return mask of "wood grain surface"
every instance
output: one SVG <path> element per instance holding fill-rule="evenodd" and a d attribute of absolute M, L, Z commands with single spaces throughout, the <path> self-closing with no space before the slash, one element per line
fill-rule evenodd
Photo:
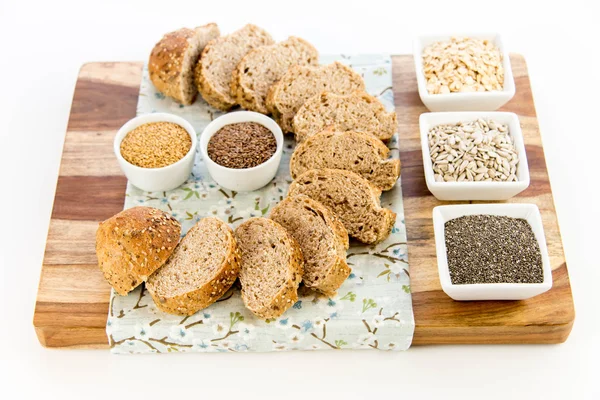
<path fill-rule="evenodd" d="M 142 63 L 90 63 L 82 67 L 76 87 L 66 136 L 40 280 L 34 317 L 34 326 L 41 344 L 48 347 L 89 348 L 109 348 L 105 331 L 110 291 L 97 266 L 94 247 L 96 226 L 99 222 L 122 210 L 126 183 L 112 152 L 112 140 L 117 130 L 129 119 L 135 116 Z M 432 208 L 438 205 L 451 203 L 437 201 L 427 190 L 424 178 L 418 126 L 419 115 L 427 111 L 418 97 L 412 56 L 393 56 L 393 87 L 399 124 L 403 190 L 416 329 L 413 344 L 500 343 L 560 343 L 568 338 L 574 319 L 574 310 L 568 274 L 525 62 L 520 55 L 510 55 L 516 83 L 516 96 L 502 109 L 519 114 L 524 134 L 531 178 L 531 187 L 509 202 L 536 203 L 541 210 L 553 273 L 553 289 L 530 300 L 518 301 L 456 302 L 442 292 L 438 277 L 432 221 Z"/>

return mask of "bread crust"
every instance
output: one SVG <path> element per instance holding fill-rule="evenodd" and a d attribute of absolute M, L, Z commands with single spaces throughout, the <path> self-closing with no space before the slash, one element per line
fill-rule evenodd
<path fill-rule="evenodd" d="M 302 278 L 303 272 L 304 259 L 300 247 L 294 238 L 280 225 L 274 221 L 266 218 L 256 217 L 249 219 L 240 225 L 236 230 L 243 229 L 245 225 L 259 222 L 268 224 L 274 227 L 284 239 L 285 244 L 289 254 L 289 265 L 287 278 L 284 284 L 268 305 L 258 308 L 254 308 L 249 304 L 243 279 L 240 277 L 242 288 L 242 299 L 247 308 L 256 316 L 263 319 L 277 318 L 297 302 L 298 298 L 297 290 Z M 245 268 L 242 263 L 241 268 Z"/>
<path fill-rule="evenodd" d="M 293 120 L 294 116 L 303 103 L 286 110 L 288 107 L 279 100 L 282 96 L 283 91 L 290 87 L 299 75 L 312 76 L 312 81 L 315 81 L 317 75 L 327 73 L 329 68 L 332 71 L 339 70 L 346 74 L 354 87 L 341 90 L 342 94 L 349 94 L 357 90 L 365 90 L 364 82 L 361 76 L 349 67 L 339 62 L 335 62 L 331 64 L 316 67 L 306 66 L 296 66 L 289 68 L 287 73 L 276 83 L 270 87 L 267 97 L 267 108 L 277 122 L 285 133 L 294 133 Z M 327 88 L 331 91 L 338 93 L 340 89 Z M 312 90 L 316 88 L 309 88 Z M 313 94 L 315 96 L 318 92 Z"/>
<path fill-rule="evenodd" d="M 300 108 L 294 117 L 293 123 L 296 140 L 302 142 L 311 136 L 326 128 L 331 127 L 339 131 L 355 131 L 359 130 L 383 141 L 389 141 L 398 129 L 398 118 L 395 112 L 388 112 L 380 101 L 363 90 L 358 90 L 348 95 L 341 95 L 325 91 L 308 99 Z M 315 130 L 310 129 L 310 123 L 306 121 L 310 116 L 320 113 L 322 120 L 321 127 L 317 126 Z M 363 126 L 359 128 L 354 120 L 365 121 L 374 117 L 377 121 L 377 126 L 367 128 Z M 358 105 L 364 105 L 367 110 L 367 115 L 353 114 L 348 112 Z M 341 113 L 336 110 L 340 109 L 346 110 Z M 320 109 L 325 104 L 326 110 Z M 333 114 L 326 112 L 333 109 Z M 350 119 L 340 121 L 344 117 Z M 364 128 L 364 131 L 359 129 Z"/>
<path fill-rule="evenodd" d="M 306 279 L 306 275 L 303 275 L 304 284 L 311 289 L 316 290 L 329 296 L 335 295 L 337 290 L 352 272 L 346 261 L 346 251 L 349 247 L 349 239 L 347 231 L 340 220 L 325 206 L 319 202 L 305 195 L 296 195 L 298 196 L 287 197 L 275 206 L 271 211 L 270 218 L 284 226 L 282 222 L 282 214 L 286 214 L 286 208 L 289 203 L 296 202 L 302 202 L 306 206 L 318 212 L 323 219 L 326 226 L 334 233 L 334 246 L 336 253 L 335 261 L 326 269 L 327 271 L 324 276 L 320 276 L 318 281 L 310 282 Z M 287 230 L 292 237 L 296 237 L 293 231 Z M 296 240 L 300 245 L 300 240 Z"/>
<path fill-rule="evenodd" d="M 375 117 L 377 121 L 377 126 L 366 128 L 360 131 L 368 134 L 382 141 L 389 141 L 398 129 L 397 116 L 395 112 L 388 112 L 383 104 L 375 97 L 370 95 L 363 90 L 359 90 L 350 94 L 341 95 L 326 91 L 314 96 L 306 101 L 294 116 L 293 123 L 296 141 L 302 142 L 311 136 L 328 127 L 341 131 L 356 131 L 360 129 L 352 120 L 365 121 Z M 310 115 L 320 114 L 323 119 L 320 127 L 317 126 L 315 130 L 309 129 L 310 125 L 306 120 Z M 348 114 L 348 110 L 361 104 L 368 108 L 367 115 Z M 328 109 L 333 110 L 333 114 L 325 115 Z M 319 108 L 324 104 L 328 107 L 324 110 Z M 345 120 L 339 121 L 345 116 L 351 121 Z M 341 113 L 337 111 L 341 109 L 346 111 Z"/>
<path fill-rule="evenodd" d="M 190 100 L 184 98 L 181 78 L 182 70 L 186 53 L 191 43 L 198 30 L 203 30 L 208 37 L 218 37 L 220 33 L 218 27 L 214 22 L 194 29 L 184 28 L 165 34 L 161 40 L 155 45 L 151 53 L 148 63 L 148 68 L 149 76 L 156 89 L 167 96 L 182 104 L 189 105 L 195 100 L 195 96 Z"/>
<path fill-rule="evenodd" d="M 119 295 L 125 295 L 144 281 L 165 263 L 179 242 L 181 230 L 180 223 L 167 213 L 151 207 L 135 207 L 123 211 L 100 223 L 96 235 L 96 250 L 99 266 L 105 278 Z"/>
<path fill-rule="evenodd" d="M 348 277 L 352 270 L 348 265 L 345 258 L 338 257 L 335 264 L 330 271 L 325 277 L 323 283 L 322 281 L 318 287 L 310 287 L 326 295 L 331 297 L 336 295 L 338 290 Z"/>
<path fill-rule="evenodd" d="M 231 85 L 231 91 L 238 104 L 243 108 L 265 114 L 269 113 L 266 103 L 266 99 L 257 99 L 257 94 L 255 89 L 245 84 L 244 79 L 247 73 L 245 70 L 251 67 L 256 58 L 271 52 L 283 51 L 287 48 L 292 47 L 297 47 L 299 53 L 305 53 L 309 59 L 304 58 L 291 61 L 290 67 L 296 65 L 317 65 L 318 61 L 318 52 L 315 47 L 304 39 L 292 36 L 285 41 L 272 45 L 259 47 L 247 53 L 233 71 L 233 77 Z M 282 76 L 277 76 L 275 81 L 279 80 Z"/>
<path fill-rule="evenodd" d="M 195 80 L 199 92 L 204 100 L 213 107 L 223 111 L 227 111 L 232 108 L 235 104 L 231 97 L 226 96 L 215 88 L 202 70 L 202 63 L 201 61 L 196 65 L 195 72 Z M 201 56 L 200 61 L 204 57 L 210 46 L 214 44 L 213 41 L 206 46 Z"/>
<path fill-rule="evenodd" d="M 297 145 L 290 159 L 290 171 L 293 179 L 310 169 L 329 168 L 341 168 L 357 173 L 382 190 L 389 190 L 393 188 L 400 174 L 400 159 L 388 159 L 389 148 L 378 139 L 366 133 L 349 131 L 339 132 L 332 126 L 325 130 L 308 138 L 303 142 Z M 372 148 L 378 158 L 378 162 L 370 165 L 369 172 L 361 173 L 360 168 L 364 168 L 363 163 L 356 164 L 352 158 L 356 155 L 351 151 L 343 151 L 334 158 L 332 157 L 319 158 L 317 154 L 310 152 L 317 151 L 317 147 L 330 145 L 333 141 L 344 140 L 345 138 Z M 343 167 L 339 161 L 347 161 Z"/>
<path fill-rule="evenodd" d="M 296 178 L 289 187 L 288 196 L 294 196 L 300 194 L 305 194 L 314 199 L 320 201 L 332 211 L 342 222 L 347 230 L 349 235 L 359 240 L 364 243 L 373 244 L 377 243 L 387 238 L 396 220 L 396 213 L 386 208 L 381 207 L 380 202 L 381 190 L 370 183 L 365 179 L 353 172 L 344 170 L 332 169 L 313 169 L 306 172 Z M 348 221 L 336 214 L 336 210 L 328 205 L 325 201 L 320 199 L 319 196 L 312 196 L 305 192 L 302 181 L 320 177 L 337 177 L 344 177 L 351 182 L 352 187 L 358 187 L 363 188 L 373 204 L 372 222 L 377 225 L 377 229 L 373 229 L 357 232 L 353 232 L 349 225 Z"/>
<path fill-rule="evenodd" d="M 212 76 L 208 73 L 212 60 L 212 53 L 216 52 L 221 44 L 226 42 L 235 40 L 235 38 L 248 32 L 262 38 L 262 44 L 256 44 L 254 48 L 266 45 L 270 45 L 274 43 L 272 37 L 264 30 L 252 24 L 248 24 L 243 28 L 229 35 L 212 40 L 203 50 L 199 61 L 194 72 L 196 84 L 201 95 L 208 104 L 222 111 L 226 111 L 232 108 L 236 104 L 236 100 L 230 91 L 231 81 L 227 87 L 227 92 L 225 93 L 215 86 L 215 83 L 211 80 Z M 234 68 L 231 75 L 233 80 L 233 74 Z"/>
<path fill-rule="evenodd" d="M 153 284 L 153 278 L 151 277 L 146 286 L 159 310 L 172 314 L 181 315 L 192 315 L 214 303 L 228 291 L 239 275 L 241 257 L 239 249 L 232 230 L 226 223 L 217 218 L 211 217 L 206 217 L 219 222 L 220 228 L 226 230 L 228 241 L 228 246 L 225 258 L 219 269 L 212 279 L 198 289 L 170 297 L 161 296 L 157 294 Z M 200 222 L 190 229 L 198 229 Z"/>

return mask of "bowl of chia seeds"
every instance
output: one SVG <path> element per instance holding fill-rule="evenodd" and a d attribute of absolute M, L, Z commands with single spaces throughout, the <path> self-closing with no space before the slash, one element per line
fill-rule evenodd
<path fill-rule="evenodd" d="M 248 111 L 238 111 L 226 114 L 212 121 L 204 130 L 200 138 L 200 150 L 208 171 L 212 178 L 221 186 L 227 189 L 241 192 L 254 191 L 268 184 L 275 176 L 281 160 L 284 139 L 281 129 L 274 120 L 262 114 Z"/>
<path fill-rule="evenodd" d="M 453 205 L 435 207 L 433 211 L 433 219 L 439 275 L 442 288 L 447 295 L 455 300 L 524 300 L 548 291 L 552 286 L 552 272 L 540 212 L 535 204 L 514 204 L 475 204 Z"/>

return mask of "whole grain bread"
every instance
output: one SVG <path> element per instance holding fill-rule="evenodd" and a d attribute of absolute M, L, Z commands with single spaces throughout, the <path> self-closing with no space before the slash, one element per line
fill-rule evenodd
<path fill-rule="evenodd" d="M 248 52 L 233 71 L 233 77 L 231 91 L 237 102 L 243 108 L 262 113 L 267 114 L 266 100 L 268 89 L 284 75 L 291 66 L 298 65 L 318 65 L 318 52 L 311 44 L 301 38 L 291 37 L 285 41 L 269 46 L 262 46 Z"/>
<path fill-rule="evenodd" d="M 240 254 L 233 232 L 226 223 L 217 218 L 208 217 L 202 219 L 188 231 L 164 266 L 150 276 L 146 285 L 157 307 L 164 312 L 180 315 L 191 315 L 217 301 L 233 284 L 239 275 Z"/>
<path fill-rule="evenodd" d="M 388 147 L 375 137 L 364 133 L 348 131 L 340 132 L 331 128 L 310 137 L 296 147 L 290 161 L 290 169 L 293 180 L 308 170 L 326 168 L 347 170 L 357 173 L 382 190 L 389 190 L 395 185 L 400 173 L 400 159 L 388 159 L 389 151 Z"/>
<path fill-rule="evenodd" d="M 105 278 L 119 295 L 125 295 L 147 279 L 153 273 L 163 265 L 172 253 L 180 239 L 181 227 L 178 221 L 163 211 L 149 207 L 135 207 L 123 211 L 100 223 L 96 233 L 96 250 L 99 266 Z"/>
<path fill-rule="evenodd" d="M 306 286 L 319 291 L 329 296 L 333 296 L 352 271 L 346 262 L 346 251 L 349 245 L 348 234 L 343 225 L 327 207 L 305 195 L 286 197 L 272 209 L 270 217 L 285 228 L 297 241 L 303 254 L 305 262 L 304 266 L 303 281 Z"/>
<path fill-rule="evenodd" d="M 270 87 L 267 97 L 267 107 L 284 132 L 295 132 L 292 124 L 294 116 L 300 108 L 307 100 L 323 91 L 328 91 L 340 94 L 349 94 L 358 90 L 365 90 L 364 82 L 361 76 L 350 68 L 338 62 L 320 66 L 295 66 L 290 68 L 277 83 Z"/>
<path fill-rule="evenodd" d="M 275 318 L 281 315 L 298 300 L 297 290 L 302 278 L 304 261 L 300 248 L 292 236 L 280 225 L 272 220 L 265 218 L 252 218 L 242 223 L 236 230 L 235 234 L 241 250 L 241 263 L 240 280 L 242 287 L 242 298 L 247 308 L 254 314 L 262 319 Z"/>
<path fill-rule="evenodd" d="M 231 86 L 234 70 L 243 57 L 250 51 L 258 47 L 273 44 L 274 42 L 270 35 L 262 29 L 249 23 L 241 29 L 229 35 L 218 38 L 210 42 L 204 49 L 195 71 L 196 84 L 201 95 L 211 106 L 226 111 L 236 104 L 236 100 L 231 91 Z"/>
<path fill-rule="evenodd" d="M 213 23 L 192 29 L 184 28 L 168 33 L 156 44 L 151 53 L 148 64 L 148 69 L 150 78 L 155 87 L 162 93 L 185 105 L 189 105 L 193 103 L 197 95 L 197 89 L 194 79 L 194 69 L 205 46 L 212 40 L 218 37 L 220 33 L 217 25 Z"/>
<path fill-rule="evenodd" d="M 304 194 L 328 207 L 342 222 L 349 235 L 365 243 L 371 244 L 384 240 L 389 234 L 395 222 L 396 214 L 390 210 L 381 207 L 380 202 L 381 191 L 356 173 L 349 171 L 333 169 L 315 169 L 306 172 L 295 179 L 290 186 L 288 196 L 294 196 Z"/>
<path fill-rule="evenodd" d="M 342 95 L 331 92 L 323 92 L 307 100 L 298 111 L 293 119 L 293 123 L 296 140 L 300 142 L 330 126 L 339 131 L 352 131 L 363 132 L 384 141 L 389 140 L 397 130 L 397 117 L 395 112 L 387 112 L 383 104 L 376 98 L 363 91 L 357 91 L 350 94 Z"/>

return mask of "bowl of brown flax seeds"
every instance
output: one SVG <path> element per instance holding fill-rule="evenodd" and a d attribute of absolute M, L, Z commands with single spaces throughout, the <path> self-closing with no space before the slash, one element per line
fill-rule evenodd
<path fill-rule="evenodd" d="M 282 130 L 274 120 L 262 114 L 249 111 L 236 111 L 220 116 L 209 124 L 202 133 L 200 139 L 199 150 L 210 175 L 221 187 L 238 192 L 244 192 L 253 191 L 265 186 L 275 177 L 281 160 L 284 140 Z"/>

